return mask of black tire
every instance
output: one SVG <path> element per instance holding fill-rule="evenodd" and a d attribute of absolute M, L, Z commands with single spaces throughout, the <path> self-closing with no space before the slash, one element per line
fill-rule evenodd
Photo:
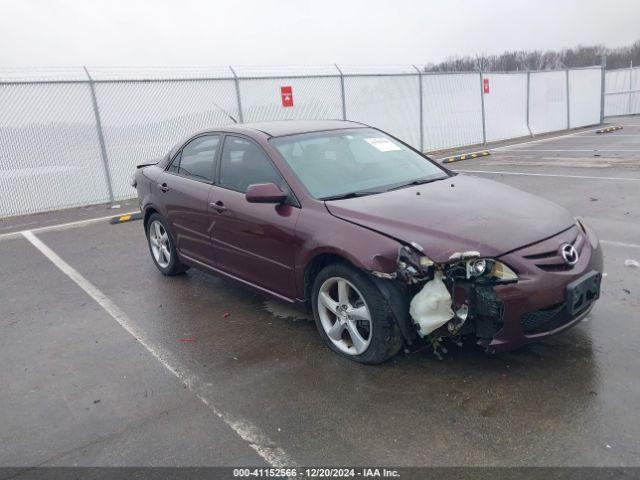
<path fill-rule="evenodd" d="M 157 213 L 153 213 L 148 220 L 145 229 L 149 251 L 155 265 L 163 275 L 172 276 L 181 274 L 187 271 L 189 267 L 181 263 L 176 252 L 175 243 L 170 231 L 167 223 L 163 217 Z M 155 222 L 159 222 L 162 226 L 167 235 L 170 255 L 169 261 L 166 266 L 161 265 L 156 259 L 153 251 L 151 239 L 151 229 Z"/>
<path fill-rule="evenodd" d="M 378 364 L 386 361 L 396 355 L 402 347 L 402 337 L 390 307 L 388 303 L 378 288 L 365 273 L 347 264 L 338 263 L 325 266 L 318 274 L 313 283 L 311 300 L 313 313 L 317 329 L 328 347 L 338 354 L 355 361 L 366 364 Z M 356 288 L 369 310 L 371 320 L 370 341 L 368 346 L 364 352 L 359 354 L 345 352 L 335 345 L 326 332 L 319 314 L 318 297 L 322 286 L 329 280 L 334 278 L 342 278 Z"/>

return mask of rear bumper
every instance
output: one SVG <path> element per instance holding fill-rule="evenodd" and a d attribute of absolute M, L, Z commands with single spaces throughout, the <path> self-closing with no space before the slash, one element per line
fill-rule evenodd
<path fill-rule="evenodd" d="M 602 252 L 597 238 L 593 232 L 588 231 L 586 241 L 582 247 L 578 263 L 566 271 L 546 271 L 536 266 L 519 251 L 500 258 L 519 272 L 520 280 L 514 284 L 495 287 L 496 293 L 504 305 L 502 323 L 492 339 L 481 339 L 477 342 L 491 352 L 512 350 L 522 346 L 562 332 L 576 325 L 589 314 L 595 304 L 592 302 L 582 310 L 571 314 L 567 299 L 567 286 L 592 271 L 602 273 L 603 263 Z"/>

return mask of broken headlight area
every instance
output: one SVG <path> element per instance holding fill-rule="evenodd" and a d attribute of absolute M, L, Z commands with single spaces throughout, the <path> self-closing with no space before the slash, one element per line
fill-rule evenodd
<path fill-rule="evenodd" d="M 508 266 L 496 259 L 482 257 L 478 251 L 457 252 L 450 256 L 448 262 L 438 263 L 428 258 L 420 246 L 401 246 L 398 255 L 398 269 L 394 277 L 408 286 L 411 297 L 409 308 L 410 316 L 415 325 L 417 334 L 421 337 L 427 337 L 428 342 L 434 346 L 434 338 L 451 337 L 455 339 L 474 333 L 479 341 L 491 339 L 502 326 L 504 305 L 494 290 L 495 286 L 518 281 L 517 274 Z"/>

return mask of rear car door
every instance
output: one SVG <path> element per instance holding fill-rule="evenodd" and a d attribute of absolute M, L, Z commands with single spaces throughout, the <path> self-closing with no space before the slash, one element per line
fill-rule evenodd
<path fill-rule="evenodd" d="M 216 267 L 241 279 L 287 298 L 295 298 L 294 277 L 294 256 L 297 246 L 295 227 L 299 212 L 297 203 L 288 186 L 269 157 L 259 145 L 248 138 L 226 134 L 218 168 L 218 178 L 210 197 L 210 209 L 213 220 L 212 243 Z M 245 192 L 248 186 L 256 183 L 274 183 L 290 196 L 289 200 L 281 205 L 250 203 L 246 201 Z"/>
<path fill-rule="evenodd" d="M 164 203 L 168 221 L 179 253 L 208 264 L 212 263 L 210 243 L 210 217 L 208 209 L 208 200 L 216 169 L 216 160 L 221 139 L 221 134 L 207 134 L 196 137 L 188 142 L 176 155 L 167 170 L 161 175 L 158 187 L 160 191 L 159 195 L 164 196 Z"/>

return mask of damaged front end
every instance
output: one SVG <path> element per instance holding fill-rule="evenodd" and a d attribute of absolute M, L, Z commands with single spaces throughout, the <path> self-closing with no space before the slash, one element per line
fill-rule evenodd
<path fill-rule="evenodd" d="M 519 277 L 506 265 L 495 259 L 482 257 L 478 251 L 457 252 L 451 255 L 447 262 L 437 263 L 428 258 L 420 245 L 413 243 L 399 249 L 397 260 L 397 271 L 393 274 L 373 274 L 379 277 L 391 279 L 403 285 L 408 303 L 408 315 L 403 315 L 405 322 L 412 324 L 414 339 L 423 338 L 433 347 L 435 353 L 439 356 L 439 350 L 444 350 L 440 344 L 440 339 L 448 337 L 459 343 L 460 337 L 475 334 L 478 344 L 486 346 L 501 328 L 503 323 L 504 305 L 496 293 L 494 286 L 517 282 Z"/>

